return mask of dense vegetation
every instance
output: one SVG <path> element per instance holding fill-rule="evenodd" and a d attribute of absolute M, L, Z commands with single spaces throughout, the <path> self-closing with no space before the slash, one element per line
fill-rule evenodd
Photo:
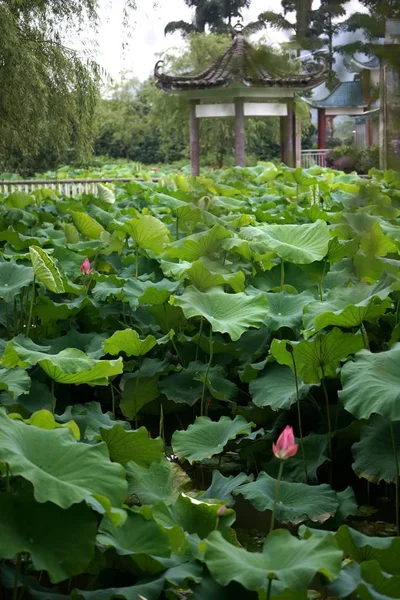
<path fill-rule="evenodd" d="M 169 170 L 118 187 L 99 185 L 97 193 L 68 199 L 44 188 L 31 194 L 16 192 L 0 200 L 0 353 L 0 575 L 3 598 L 126 600 L 254 598 L 296 600 L 318 597 L 376 599 L 397 598 L 400 587 L 399 534 L 400 382 L 399 174 L 374 172 L 369 180 L 317 167 L 304 171 L 266 164 L 251 168 L 210 172 L 195 180 Z M 294 428 L 300 451 L 286 461 L 276 507 L 277 529 L 268 534 L 279 466 L 271 447 L 287 424 Z"/>

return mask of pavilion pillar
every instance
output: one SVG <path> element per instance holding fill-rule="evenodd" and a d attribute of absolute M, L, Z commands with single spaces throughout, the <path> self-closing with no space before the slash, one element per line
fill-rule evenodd
<path fill-rule="evenodd" d="M 280 117 L 280 148 L 281 162 L 286 165 L 286 142 L 287 134 L 286 136 L 287 121 L 287 117 Z"/>
<path fill-rule="evenodd" d="M 324 108 L 318 108 L 318 150 L 322 150 L 326 149 L 327 127 L 327 122 L 326 113 Z M 325 155 L 321 155 L 321 166 L 325 167 Z"/>
<path fill-rule="evenodd" d="M 298 134 L 298 129 L 296 123 L 296 119 L 294 107 L 294 101 L 288 99 L 287 103 L 288 113 L 286 117 L 281 117 L 281 159 L 283 163 L 290 167 L 294 168 L 300 164 L 301 164 L 301 145 L 299 153 Z"/>
<path fill-rule="evenodd" d="M 191 172 L 193 177 L 199 176 L 200 172 L 200 151 L 199 120 L 196 114 L 196 107 L 198 103 L 195 99 L 190 102 L 190 146 L 191 168 Z"/>
<path fill-rule="evenodd" d="M 242 167 L 246 167 L 246 149 L 245 128 L 245 124 L 244 103 L 243 99 L 235 99 L 235 151 L 236 165 Z"/>

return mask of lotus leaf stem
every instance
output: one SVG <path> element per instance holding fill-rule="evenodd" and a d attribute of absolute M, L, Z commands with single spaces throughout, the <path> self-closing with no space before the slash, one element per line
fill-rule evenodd
<path fill-rule="evenodd" d="M 35 299 L 35 277 L 33 278 L 32 289 L 31 300 L 30 305 L 28 319 L 26 332 L 26 336 L 29 337 L 29 336 L 32 320 L 33 307 Z"/>
<path fill-rule="evenodd" d="M 365 349 L 368 350 L 370 350 L 369 342 L 367 332 L 363 322 L 361 325 L 361 331 L 363 339 Z"/>
<path fill-rule="evenodd" d="M 272 584 L 273 580 L 271 579 L 269 579 L 268 585 L 267 596 L 267 600 L 270 600 L 271 598 Z"/>
<path fill-rule="evenodd" d="M 197 361 L 198 359 L 198 357 L 200 342 L 204 322 L 204 318 L 202 317 L 201 316 L 200 321 L 199 336 L 197 344 L 196 351 L 195 360 Z"/>
<path fill-rule="evenodd" d="M 330 467 L 330 482 L 332 482 L 332 457 L 333 459 L 332 450 L 332 428 L 330 407 L 329 398 L 326 386 L 325 379 L 325 373 L 324 368 L 325 367 L 321 366 L 322 376 L 321 382 L 326 404 L 326 411 L 328 427 L 328 444 Z"/>
<path fill-rule="evenodd" d="M 209 347 L 209 359 L 206 370 L 203 385 L 201 401 L 201 416 L 204 416 L 205 412 L 205 395 L 206 391 L 209 372 L 212 364 L 213 358 L 213 341 L 212 336 L 213 332 L 210 324 Z"/>
<path fill-rule="evenodd" d="M 111 382 L 110 388 L 111 388 L 112 406 L 112 411 L 114 418 L 115 416 L 115 396 L 113 386 Z"/>
<path fill-rule="evenodd" d="M 14 586 L 12 600 L 18 600 L 19 588 L 19 586 L 18 586 L 21 568 L 21 554 L 18 554 L 15 568 L 14 577 Z"/>
<path fill-rule="evenodd" d="M 298 416 L 299 434 L 300 432 L 301 447 L 304 466 L 305 480 L 308 483 L 308 473 L 306 457 L 305 452 L 303 435 L 301 415 L 300 402 L 300 397 L 298 384 L 297 369 L 295 358 L 292 351 L 291 354 L 295 379 L 297 408 Z"/>
<path fill-rule="evenodd" d="M 284 286 L 285 280 L 285 264 L 283 259 L 281 259 L 281 269 L 280 286 L 282 292 Z"/>
<path fill-rule="evenodd" d="M 390 426 L 392 442 L 395 462 L 396 476 L 395 487 L 396 521 L 397 536 L 400 536 L 400 516 L 399 495 L 399 475 L 400 477 L 399 468 L 399 462 L 397 452 L 397 448 L 395 434 L 393 424 L 394 423 L 390 422 Z"/>

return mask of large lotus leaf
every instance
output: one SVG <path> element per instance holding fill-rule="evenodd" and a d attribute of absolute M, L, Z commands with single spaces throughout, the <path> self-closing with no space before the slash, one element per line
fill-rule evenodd
<path fill-rule="evenodd" d="M 400 598 L 400 575 L 390 576 L 384 572 L 376 560 L 362 562 L 361 565 L 354 563 L 347 564 L 341 571 L 337 580 L 329 586 L 329 592 L 340 598 L 355 597 L 360 598 L 360 600 L 388 600 L 391 598 Z"/>
<path fill-rule="evenodd" d="M 54 302 L 49 296 L 40 295 L 36 301 L 33 308 L 33 316 L 38 317 L 44 326 L 60 321 L 66 321 L 81 312 L 84 308 L 88 307 L 92 310 L 96 310 L 90 298 L 85 296 L 62 302 Z"/>
<path fill-rule="evenodd" d="M 366 535 L 343 524 L 335 535 L 336 540 L 346 556 L 359 563 L 371 560 L 377 560 L 385 572 L 393 574 L 400 574 L 400 537 L 374 537 Z"/>
<path fill-rule="evenodd" d="M 360 246 L 365 255 L 369 257 L 382 257 L 392 253 L 398 253 L 398 249 L 394 241 L 388 236 L 383 233 L 378 221 L 372 227 L 368 234 L 361 239 Z"/>
<path fill-rule="evenodd" d="M 286 461 L 283 476 L 284 480 L 288 481 L 309 483 L 317 481 L 317 469 L 328 460 L 327 454 L 328 440 L 327 434 L 316 434 L 312 433 L 303 438 L 304 451 L 307 464 L 307 480 L 305 475 L 303 455 L 301 450 L 293 457 L 288 461 Z M 280 461 L 274 457 L 265 467 L 265 471 L 270 475 L 274 477 L 278 476 Z M 296 439 L 297 442 L 300 446 L 300 439 Z"/>
<path fill-rule="evenodd" d="M 9 303 L 14 301 L 14 299 L 21 291 L 23 289 L 30 285 L 33 280 L 33 275 L 34 273 L 32 267 L 17 264 L 14 260 L 9 261 L 0 261 L 0 298 Z"/>
<path fill-rule="evenodd" d="M 176 292 L 180 284 L 179 282 L 169 281 L 165 279 L 156 283 L 149 281 L 142 281 L 138 279 L 130 279 L 124 284 L 122 298 L 127 301 L 132 309 L 135 309 L 139 306 L 144 304 L 157 305 L 162 305 L 167 302 L 173 292 Z"/>
<path fill-rule="evenodd" d="M 156 337 L 149 335 L 144 339 L 141 339 L 137 331 L 130 329 L 116 332 L 104 342 L 104 350 L 106 354 L 117 355 L 123 351 L 128 356 L 142 356 L 148 353 L 157 343 Z"/>
<path fill-rule="evenodd" d="M 91 591 L 75 590 L 72 591 L 71 600 L 109 600 L 120 599 L 122 598 L 126 600 L 139 600 L 143 599 L 148 600 L 159 600 L 164 586 L 164 579 L 162 577 L 153 581 L 140 583 L 140 582 L 133 586 L 116 588 L 100 589 Z M 47 600 L 46 598 L 41 598 L 34 596 L 34 600 Z M 68 600 L 70 596 L 66 596 L 64 600 Z M 52 600 L 52 596 L 47 599 Z M 58 598 L 53 599 L 58 600 Z"/>
<path fill-rule="evenodd" d="M 232 506 L 235 501 L 232 495 L 232 492 L 236 491 L 242 484 L 251 482 L 253 479 L 252 475 L 247 475 L 244 473 L 240 473 L 239 475 L 226 477 L 217 470 L 212 471 L 212 480 L 211 484 L 206 491 L 199 496 L 199 499 L 218 499 L 223 501 L 228 506 Z"/>
<path fill-rule="evenodd" d="M 40 247 L 33 245 L 29 247 L 30 256 L 35 276 L 39 281 L 45 285 L 47 289 L 54 293 L 60 294 L 64 292 L 64 286 L 62 277 L 53 259 Z"/>
<path fill-rule="evenodd" d="M 148 377 L 135 375 L 129 375 L 121 383 L 121 388 L 123 392 L 122 398 L 120 402 L 120 408 L 124 416 L 129 419 L 133 419 L 137 413 L 141 410 L 141 408 L 159 397 L 160 393 L 158 386 L 158 381 L 161 374 L 162 373 Z"/>
<path fill-rule="evenodd" d="M 183 279 L 188 279 L 195 287 L 201 291 L 205 291 L 208 289 L 219 286 L 229 285 L 234 292 L 244 292 L 245 288 L 245 277 L 242 271 L 237 271 L 234 273 L 224 273 L 212 271 L 210 267 L 199 260 L 194 262 L 189 269 L 184 272 Z"/>
<path fill-rule="evenodd" d="M 122 357 L 116 360 L 96 360 L 88 356 L 80 350 L 72 348 L 65 349 L 55 355 L 45 352 L 51 348 L 36 345 L 24 336 L 20 335 L 9 342 L 6 347 L 3 357 L 3 364 L 10 368 L 17 366 L 24 368 L 38 364 L 54 381 L 65 384 L 71 384 L 108 385 L 108 378 L 123 373 L 123 367 Z"/>
<path fill-rule="evenodd" d="M 105 281 L 96 281 L 96 285 L 92 290 L 92 294 L 94 298 L 97 302 L 103 302 L 111 297 L 115 298 L 122 299 L 124 294 L 122 288 L 124 280 L 120 280 L 112 276 L 108 276 Z"/>
<path fill-rule="evenodd" d="M 343 242 L 339 241 L 337 237 L 331 239 L 329 243 L 327 257 L 327 261 L 332 265 L 336 264 L 345 258 L 353 257 L 357 251 L 359 247 L 359 243 L 357 239 L 352 240 Z"/>
<path fill-rule="evenodd" d="M 84 503 L 77 504 L 67 509 L 63 509 L 50 502 L 46 502 L 42 504 L 35 502 L 30 490 L 26 489 L 23 493 L 11 494 L 0 494 L 0 555 L 2 559 L 13 560 L 18 554 L 29 553 L 35 570 L 48 572 L 51 582 L 56 583 L 72 576 L 85 572 L 94 554 L 96 536 L 97 532 L 97 517 Z"/>
<path fill-rule="evenodd" d="M 128 485 L 128 493 L 136 496 L 142 504 L 156 504 L 163 501 L 167 504 L 173 504 L 179 496 L 181 492 L 185 490 L 190 482 L 189 478 L 183 469 L 179 465 L 164 458 L 159 462 L 153 462 L 148 467 L 141 465 L 136 462 L 131 461 L 126 466 Z"/>
<path fill-rule="evenodd" d="M 186 237 L 181 240 L 174 242 L 167 247 L 167 252 L 170 257 L 175 258 L 179 258 L 191 262 L 198 260 L 202 256 L 212 257 L 214 254 L 218 255 L 221 249 L 221 243 L 223 239 L 233 236 L 231 232 L 221 225 L 216 225 L 209 230 Z"/>
<path fill-rule="evenodd" d="M 237 387 L 233 382 L 226 378 L 224 368 L 220 365 L 209 368 L 207 379 L 206 378 L 206 372 L 200 372 L 196 378 L 203 383 L 205 382 L 208 390 L 211 396 L 219 400 L 233 400 L 236 398 L 238 391 Z"/>
<path fill-rule="evenodd" d="M 269 305 L 269 313 L 264 323 L 274 332 L 281 328 L 285 327 L 293 329 L 300 328 L 302 323 L 303 307 L 314 301 L 314 297 L 309 291 L 305 291 L 300 294 L 289 294 L 285 291 L 278 293 L 266 293 Z"/>
<path fill-rule="evenodd" d="M 336 287 L 329 292 L 324 302 L 313 302 L 304 308 L 304 325 L 307 337 L 329 326 L 336 326 L 349 329 L 360 325 L 364 322 L 374 322 L 392 306 L 392 301 L 389 295 L 393 289 L 392 282 L 381 282 L 373 286 L 361 282 L 351 287 Z"/>
<path fill-rule="evenodd" d="M 171 374 L 159 383 L 159 390 L 170 400 L 177 403 L 185 403 L 192 407 L 202 396 L 203 385 L 199 379 L 199 374 L 205 373 L 207 366 L 199 361 L 194 361 L 189 363 L 187 367 L 176 373 Z"/>
<path fill-rule="evenodd" d="M 43 409 L 32 414 L 29 419 L 24 419 L 20 414 L 16 413 L 9 413 L 9 418 L 20 420 L 27 424 L 49 430 L 60 428 L 68 428 L 74 435 L 75 439 L 80 440 L 80 431 L 78 425 L 74 421 L 70 421 L 63 424 L 58 423 L 53 414 L 49 410 Z"/>
<path fill-rule="evenodd" d="M 99 240 L 101 235 L 105 230 L 101 224 L 87 214 L 83 212 L 70 212 L 73 219 L 75 226 L 81 234 L 91 240 Z"/>
<path fill-rule="evenodd" d="M 95 435 L 100 433 L 100 428 L 104 430 L 113 428 L 117 424 L 121 425 L 124 429 L 130 430 L 130 424 L 126 421 L 116 420 L 111 412 L 103 413 L 101 405 L 97 402 L 92 401 L 84 404 L 77 404 L 67 407 L 62 415 L 56 415 L 57 422 L 67 423 L 72 420 L 78 425 L 80 432 L 82 438 L 91 440 Z"/>
<path fill-rule="evenodd" d="M 106 445 L 102 443 L 93 446 L 77 442 L 70 431 L 66 429 L 47 430 L 28 425 L 18 420 L 11 419 L 0 409 L 0 461 L 8 464 L 13 475 L 22 477 L 33 484 L 35 500 L 40 503 L 51 502 L 64 509 L 85 501 L 99 512 L 110 511 L 114 508 L 120 508 L 126 495 L 127 485 L 123 467 L 110 461 Z"/>
<path fill-rule="evenodd" d="M 339 397 L 348 412 L 360 419 L 367 419 L 374 413 L 379 414 L 392 421 L 400 420 L 400 343 L 396 343 L 390 350 L 379 353 L 373 353 L 367 350 L 363 350 L 357 354 L 355 360 L 344 365 L 341 374 L 343 390 L 339 392 Z"/>
<path fill-rule="evenodd" d="M 124 228 L 129 234 L 138 248 L 145 250 L 149 250 L 157 254 L 161 254 L 169 241 L 169 234 L 168 229 L 164 223 L 155 217 L 147 215 L 140 215 L 139 217 L 125 223 Z"/>
<path fill-rule="evenodd" d="M 106 203 L 111 205 L 115 203 L 115 195 L 114 191 L 105 185 L 98 183 L 97 186 L 98 199 L 102 202 Z"/>
<path fill-rule="evenodd" d="M 233 545 L 223 538 L 220 532 L 214 532 L 201 544 L 205 549 L 204 560 L 214 579 L 221 585 L 226 586 L 232 581 L 236 581 L 249 590 L 259 591 L 267 586 L 269 579 L 273 579 L 272 588 L 272 593 L 274 588 L 274 580 L 278 580 L 283 586 L 299 593 L 304 592 L 316 574 L 321 571 L 328 580 L 334 580 L 339 573 L 342 559 L 342 554 L 332 536 L 328 534 L 321 536 L 312 536 L 305 540 L 300 540 L 293 536 L 287 530 L 278 530 L 271 533 L 266 539 L 262 553 L 251 552 Z"/>
<path fill-rule="evenodd" d="M 275 410 L 288 409 L 296 402 L 297 398 L 296 386 L 294 373 L 289 367 L 275 363 L 273 364 L 268 364 L 262 372 L 257 378 L 250 382 L 249 390 L 253 401 L 256 406 L 263 407 L 269 407 Z M 307 395 L 311 387 L 298 379 L 299 398 L 302 399 Z"/>
<path fill-rule="evenodd" d="M 31 380 L 28 374 L 25 370 L 19 368 L 9 369 L 4 369 L 0 368 L 0 390 L 6 390 L 13 397 L 17 397 L 21 395 L 29 393 L 30 388 L 31 384 Z"/>
<path fill-rule="evenodd" d="M 325 484 L 315 486 L 311 486 L 301 483 L 282 481 L 280 486 L 276 513 L 276 517 L 279 522 L 297 524 L 304 521 L 311 521 L 323 523 L 335 514 L 339 505 L 337 496 L 330 486 Z M 277 480 L 271 477 L 266 472 L 261 472 L 256 481 L 242 485 L 238 492 L 251 502 L 257 510 L 264 511 L 273 509 Z"/>
<path fill-rule="evenodd" d="M 326 334 L 319 334 L 310 340 L 305 340 L 298 342 L 293 342 L 289 340 L 280 340 L 274 339 L 271 345 L 271 353 L 279 364 L 290 366 L 293 369 L 292 353 L 288 351 L 288 347 L 292 347 L 298 375 L 307 383 L 319 383 L 323 377 L 335 377 L 337 368 L 340 361 L 361 350 L 364 346 L 363 340 L 360 334 L 343 333 L 340 329 L 334 328 Z"/>
<path fill-rule="evenodd" d="M 57 354 L 61 351 L 68 348 L 76 348 L 86 353 L 91 358 L 98 359 L 104 356 L 103 344 L 107 336 L 106 332 L 101 334 L 93 332 L 89 333 L 83 333 L 71 328 L 67 334 L 57 338 L 40 340 L 46 345 L 50 346 L 50 354 Z"/>
<path fill-rule="evenodd" d="M 241 237 L 247 240 L 260 242 L 265 246 L 266 250 L 273 250 L 282 260 L 297 264 L 309 264 L 317 261 L 321 261 L 327 254 L 330 237 L 328 227 L 325 222 L 319 220 L 312 224 L 290 225 L 263 225 L 259 227 L 251 227 L 243 228 L 240 233 Z"/>
<path fill-rule="evenodd" d="M 169 557 L 171 553 L 171 549 L 169 537 L 160 525 L 151 520 L 147 520 L 141 515 L 129 510 L 125 521 L 121 526 L 116 526 L 108 517 L 104 517 L 99 529 L 97 540 L 99 544 L 105 547 L 111 547 L 115 548 L 118 554 L 124 556 L 132 556 L 138 554 L 146 554 L 152 556 Z"/>
<path fill-rule="evenodd" d="M 203 293 L 190 285 L 184 292 L 182 296 L 175 296 L 171 297 L 171 303 L 182 308 L 186 318 L 190 318 L 198 316 L 204 318 L 211 324 L 213 331 L 228 333 L 233 341 L 237 341 L 246 330 L 251 327 L 261 327 L 268 314 L 268 303 L 265 295 L 249 296 L 243 293 L 233 294 L 225 293 L 221 288 L 213 288 Z"/>
<path fill-rule="evenodd" d="M 164 502 L 156 505 L 151 508 L 151 514 L 155 521 L 167 529 L 179 527 L 189 534 L 196 534 L 202 539 L 206 537 L 219 526 L 219 530 L 226 530 L 231 526 L 235 519 L 234 511 L 229 508 L 221 518 L 218 514 L 218 510 L 223 503 L 209 503 L 192 497 L 183 493 L 178 498 L 174 504 L 167 506 Z"/>
<path fill-rule="evenodd" d="M 126 431 L 120 424 L 116 424 L 112 429 L 100 429 L 101 437 L 107 445 L 111 460 L 124 465 L 130 461 L 133 461 L 141 466 L 149 467 L 151 463 L 160 461 L 163 456 L 163 441 L 161 438 L 153 439 L 150 437 L 146 428 L 142 427 L 134 431 Z"/>
<path fill-rule="evenodd" d="M 228 417 L 222 416 L 218 422 L 214 421 L 207 417 L 198 417 L 195 422 L 189 426 L 187 430 L 175 431 L 172 437 L 172 445 L 174 453 L 191 461 L 200 461 L 222 452 L 228 441 L 234 439 L 239 435 L 246 435 L 251 433 L 253 423 L 248 423 L 243 417 L 237 416 L 232 420 Z"/>
<path fill-rule="evenodd" d="M 368 426 L 362 428 L 360 442 L 353 444 L 352 451 L 354 459 L 353 469 L 358 477 L 362 477 L 374 483 L 378 483 L 382 480 L 395 483 L 396 479 L 396 471 L 390 422 L 379 415 L 373 415 Z M 397 452 L 397 460 L 400 461 L 400 421 L 392 423 Z"/>

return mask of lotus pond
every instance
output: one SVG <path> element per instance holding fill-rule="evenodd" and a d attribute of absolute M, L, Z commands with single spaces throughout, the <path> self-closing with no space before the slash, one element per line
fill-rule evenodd
<path fill-rule="evenodd" d="M 170 170 L 122 185 L 98 185 L 98 193 L 66 198 L 47 188 L 30 194 L 18 192 L 0 198 L 0 598 L 16 600 L 106 600 L 119 597 L 128 600 L 183 600 L 348 598 L 373 599 L 400 598 L 399 476 L 400 436 L 400 173 L 371 171 L 369 179 L 318 168 L 295 170 L 267 164 L 251 168 L 210 172 L 195 180 Z M 271 448 L 288 425 L 297 437 L 283 462 Z"/>

